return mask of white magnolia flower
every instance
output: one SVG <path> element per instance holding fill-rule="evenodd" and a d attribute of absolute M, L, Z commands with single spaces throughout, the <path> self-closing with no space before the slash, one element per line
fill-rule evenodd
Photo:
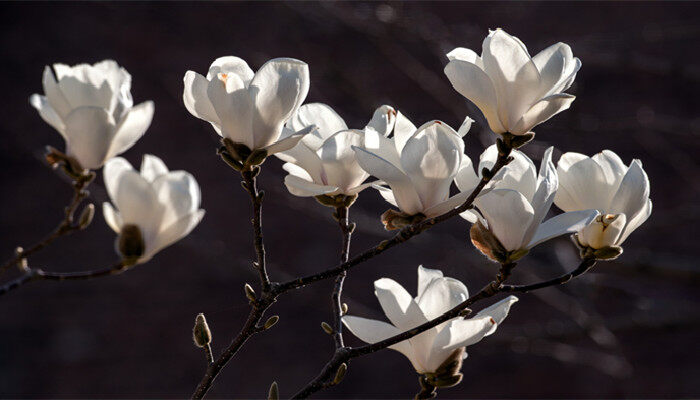
<path fill-rule="evenodd" d="M 560 188 L 554 200 L 555 204 L 564 211 L 580 210 L 586 208 L 596 209 L 604 215 L 578 233 L 580 244 L 597 249 L 604 247 L 621 245 L 633 231 L 646 221 L 652 211 L 652 203 L 650 199 L 650 183 L 640 161 L 636 159 L 627 167 L 613 151 L 605 150 L 591 157 L 572 152 L 566 153 L 560 158 L 557 168 L 560 179 Z"/>
<path fill-rule="evenodd" d="M 298 196 L 340 195 L 353 196 L 368 187 L 371 183 L 362 184 L 369 175 L 358 163 L 352 146 L 363 146 L 365 131 L 370 129 L 382 136 L 387 136 L 391 131 L 395 122 L 396 112 L 392 107 L 386 105 L 379 107 L 366 127 L 362 130 L 350 130 L 343 119 L 330 107 L 324 104 L 314 103 L 301 106 L 294 116 L 287 123 L 286 132 L 302 131 L 306 128 L 316 126 L 316 130 L 305 136 L 296 147 L 275 155 L 286 162 L 283 167 L 289 174 L 285 178 L 285 184 L 291 193 Z"/>
<path fill-rule="evenodd" d="M 121 233 L 124 227 L 134 225 L 139 228 L 144 247 L 143 255 L 139 258 L 139 262 L 146 262 L 157 252 L 179 240 L 191 232 L 204 216 L 204 210 L 200 209 L 201 197 L 200 188 L 192 175 L 185 171 L 170 171 L 159 158 L 152 155 L 145 155 L 142 162 L 140 174 L 124 159 L 120 157 L 115 158 L 106 163 L 104 171 L 104 180 L 109 196 L 116 207 L 116 211 L 109 202 L 103 203 L 103 211 L 106 222 L 116 233 Z"/>
<path fill-rule="evenodd" d="M 154 110 L 153 101 L 146 101 L 134 107 L 131 92 L 131 76 L 113 60 L 106 60 L 93 65 L 79 64 L 72 67 L 64 64 L 54 64 L 55 77 L 50 66 L 45 67 L 43 77 L 44 95 L 35 94 L 30 97 L 30 104 L 38 110 L 41 117 L 62 135 L 66 143 L 66 154 L 78 161 L 82 168 L 95 169 L 100 167 L 109 159 L 129 149 L 145 133 L 151 122 Z"/>
<path fill-rule="evenodd" d="M 218 134 L 234 142 L 243 144 L 252 150 L 264 149 L 270 154 L 287 150 L 295 146 L 303 134 L 294 134 L 280 140 L 284 124 L 302 104 L 308 93 L 310 80 L 307 63 L 291 58 L 278 58 L 269 60 L 255 74 L 245 61 L 237 57 L 228 56 L 216 59 L 211 65 L 206 78 L 193 71 L 187 71 L 184 77 L 183 101 L 189 112 L 196 117 L 210 122 Z"/>
<path fill-rule="evenodd" d="M 528 133 L 534 127 L 569 107 L 576 97 L 563 92 L 571 86 L 581 65 L 580 59 L 574 57 L 569 46 L 563 43 L 554 44 L 533 57 L 530 56 L 525 45 L 517 38 L 500 29 L 490 32 L 487 38 L 483 41 L 481 58 L 472 50 L 464 48 L 456 48 L 447 55 L 450 60 L 445 69 L 445 73 L 457 91 L 475 104 L 483 113 L 493 131 L 498 134 L 508 132 L 517 135 Z"/>
<path fill-rule="evenodd" d="M 468 290 L 462 282 L 452 278 L 445 278 L 440 270 L 428 269 L 421 266 L 418 269 L 418 295 L 414 298 L 400 285 L 392 279 L 384 278 L 375 281 L 375 293 L 390 323 L 353 316 L 343 316 L 342 321 L 355 336 L 368 343 L 376 343 L 416 327 L 441 315 L 469 298 Z M 514 296 L 510 296 L 482 310 L 469 319 L 458 317 L 443 323 L 416 336 L 388 347 L 400 352 L 408 358 L 418 373 L 433 373 L 456 349 L 477 343 L 484 337 L 492 334 L 506 317 L 512 304 L 519 300 Z"/>
<path fill-rule="evenodd" d="M 387 183 L 390 189 L 379 185 L 375 186 L 386 200 L 408 215 L 422 214 L 428 217 L 438 216 L 462 204 L 470 193 L 461 193 L 450 197 L 450 187 L 461 164 L 470 165 L 471 161 L 464 153 L 464 142 L 462 138 L 469 130 L 472 120 L 467 118 L 458 133 L 442 121 L 431 121 L 417 129 L 402 113 L 397 113 L 393 137 L 389 138 L 376 132 L 366 131 L 364 147 L 354 147 L 359 165 L 370 174 Z"/>
<path fill-rule="evenodd" d="M 542 223 L 553 202 L 558 186 L 557 173 L 551 160 L 553 147 L 549 147 L 543 157 L 538 176 L 533 162 L 524 154 L 516 150 L 512 150 L 513 161 L 506 166 L 494 177 L 491 189 L 476 199 L 474 203 L 478 211 L 463 213 L 462 217 L 472 222 L 478 221 L 496 237 L 505 251 L 512 252 L 529 249 L 540 243 L 563 234 L 576 232 L 594 220 L 599 212 L 589 209 L 562 213 Z M 461 169 L 456 181 L 461 190 L 471 187 L 477 178 L 471 167 Z M 491 166 L 495 163 L 498 151 L 495 146 L 491 146 L 481 155 L 480 168 Z"/>

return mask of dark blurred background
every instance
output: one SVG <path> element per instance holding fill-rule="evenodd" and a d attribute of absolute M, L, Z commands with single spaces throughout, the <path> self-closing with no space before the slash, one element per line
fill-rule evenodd
<path fill-rule="evenodd" d="M 215 354 L 222 350 L 242 325 L 248 310 L 242 285 L 258 281 L 249 264 L 252 256 L 249 202 L 236 174 L 214 155 L 219 138 L 208 124 L 191 116 L 182 105 L 182 78 L 188 68 L 205 74 L 212 60 L 223 55 L 240 55 L 255 69 L 268 59 L 287 55 L 309 63 L 312 81 L 308 101 L 329 103 L 355 128 L 363 127 L 377 105 L 395 105 L 417 124 L 438 118 L 457 128 L 467 114 L 478 120 L 466 139 L 468 155 L 474 157 L 495 140 L 478 111 L 453 90 L 442 71 L 447 52 L 458 45 L 478 50 L 489 29 L 500 27 L 524 40 L 532 54 L 559 40 L 568 43 L 584 64 L 570 92 L 578 96 L 571 109 L 537 128 L 537 141 L 525 149 L 537 161 L 546 146 L 591 154 L 607 148 L 616 151 L 626 163 L 640 157 L 651 180 L 654 213 L 625 243 L 625 254 L 565 286 L 523 295 L 497 333 L 469 349 L 463 384 L 440 392 L 442 398 L 481 398 L 700 397 L 698 350 L 700 268 L 697 263 L 700 126 L 699 3 L 640 2 L 596 3 L 461 3 L 383 2 L 361 3 L 4 3 L 0 5 L 1 87 L 4 94 L 0 111 L 0 258 L 9 258 L 15 246 L 35 243 L 57 224 L 72 192 L 65 179 L 42 163 L 43 145 L 64 148 L 59 134 L 42 121 L 27 99 L 33 93 L 40 93 L 43 66 L 57 61 L 72 64 L 114 58 L 132 74 L 134 102 L 155 100 L 156 113 L 149 132 L 124 156 L 137 166 L 143 153 L 155 153 L 173 169 L 191 170 L 202 187 L 206 217 L 190 236 L 125 275 L 86 282 L 34 283 L 0 298 L 0 397 L 123 398 L 188 398 L 205 370 L 204 355 L 192 345 L 191 330 L 196 313 L 205 312 L 213 331 Z M 287 294 L 270 311 L 282 317 L 274 330 L 255 336 L 222 372 L 209 397 L 261 398 L 275 379 L 283 396 L 290 396 L 316 374 L 332 353 L 332 342 L 318 324 L 330 320 L 330 281 Z M 438 268 L 476 291 L 497 272 L 468 243 L 466 222 L 454 219 L 351 271 L 344 296 L 352 314 L 384 319 L 371 287 L 375 278 L 392 277 L 415 293 L 417 264 Z M 267 191 L 264 220 L 270 272 L 277 281 L 327 268 L 339 258 L 340 235 L 329 211 L 312 200 L 293 197 L 284 189 L 281 163 L 276 158 L 265 163 L 260 185 Z M 317 398 L 406 398 L 418 391 L 417 376 L 400 353 L 386 351 L 352 361 L 345 382 Z M 62 240 L 29 260 L 32 265 L 55 271 L 88 270 L 114 262 L 113 234 L 99 213 L 89 230 Z M 577 265 L 577 255 L 567 237 L 537 247 L 519 266 L 512 281 L 524 283 L 561 274 Z M 360 225 L 352 243 L 354 253 L 388 237 L 377 217 L 388 208 L 375 191 L 367 190 L 352 209 L 350 217 Z M 107 200 L 100 173 L 89 200 L 98 205 Z M 347 334 L 349 344 L 361 343 Z"/>

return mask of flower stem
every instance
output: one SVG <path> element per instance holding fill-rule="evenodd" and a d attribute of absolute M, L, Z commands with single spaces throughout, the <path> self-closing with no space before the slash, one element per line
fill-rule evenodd
<path fill-rule="evenodd" d="M 340 348 L 344 347 L 342 327 L 343 306 L 341 299 L 344 281 L 347 275 L 347 271 L 344 271 L 336 276 L 334 288 L 332 295 L 332 304 L 334 312 L 334 330 L 333 335 L 336 348 Z M 347 262 L 349 257 L 351 237 L 356 225 L 349 223 L 349 207 L 345 206 L 341 206 L 336 208 L 335 216 L 338 221 L 343 237 L 343 241 L 341 253 L 341 263 Z"/>

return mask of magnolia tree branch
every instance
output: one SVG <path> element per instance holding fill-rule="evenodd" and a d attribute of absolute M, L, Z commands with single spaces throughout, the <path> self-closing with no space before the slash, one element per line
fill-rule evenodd
<path fill-rule="evenodd" d="M 264 191 L 259 191 L 257 185 L 257 177 L 260 172 L 260 166 L 254 166 L 248 170 L 241 171 L 243 179 L 242 186 L 250 195 L 253 206 L 253 217 L 252 221 L 254 234 L 254 245 L 258 260 L 254 263 L 254 267 L 259 271 L 261 286 L 264 292 L 270 291 L 270 280 L 266 268 L 265 250 L 263 238 L 262 225 L 262 202 L 264 195 Z"/>
<path fill-rule="evenodd" d="M 342 271 L 336 278 L 334 288 L 332 295 L 332 304 L 334 315 L 333 337 L 335 342 L 336 348 L 340 348 L 344 347 L 342 324 L 341 319 L 345 311 L 341 300 L 343 285 L 345 279 L 347 275 L 347 271 Z M 348 261 L 350 249 L 351 236 L 355 228 L 355 224 L 349 222 L 349 206 L 336 207 L 336 212 L 334 216 L 338 221 L 343 237 L 343 243 L 341 253 L 341 262 L 343 263 Z"/>
<path fill-rule="evenodd" d="M 111 266 L 101 269 L 89 271 L 60 273 L 56 272 L 47 272 L 40 269 L 31 268 L 23 266 L 26 272 L 18 278 L 7 283 L 0 288 L 0 296 L 25 284 L 30 282 L 43 280 L 58 281 L 87 280 L 107 276 L 121 274 L 130 268 L 134 264 L 121 261 Z"/>
<path fill-rule="evenodd" d="M 595 259 L 587 258 L 582 260 L 581 264 L 573 271 L 554 279 L 531 285 L 515 286 L 502 284 L 509 277 L 516 264 L 512 263 L 502 265 L 498 274 L 494 280 L 468 299 L 436 318 L 397 335 L 375 343 L 353 348 L 346 347 L 338 350 L 331 361 L 325 365 L 321 373 L 295 395 L 295 399 L 305 398 L 322 389 L 329 386 L 328 381 L 339 367 L 354 358 L 373 353 L 418 335 L 443 323 L 459 316 L 472 305 L 480 301 L 491 297 L 497 294 L 517 291 L 524 292 L 567 283 L 574 277 L 578 276 L 587 271 L 596 263 Z"/>
<path fill-rule="evenodd" d="M 72 184 L 74 189 L 74 194 L 72 200 L 65 209 L 64 215 L 63 219 L 50 235 L 41 241 L 27 248 L 18 247 L 15 253 L 15 256 L 0 266 L 0 275 L 12 266 L 17 265 L 23 262 L 22 260 L 39 251 L 57 239 L 73 232 L 85 228 L 79 223 L 74 223 L 74 215 L 78 207 L 90 193 L 85 190 L 94 179 L 95 174 L 91 172 L 75 178 Z"/>
<path fill-rule="evenodd" d="M 204 397 L 218 374 L 228 362 L 251 336 L 264 329 L 257 326 L 267 308 L 276 301 L 278 296 L 294 289 L 300 288 L 312 283 L 338 276 L 345 273 L 351 268 L 368 260 L 399 244 L 405 242 L 435 225 L 456 216 L 472 207 L 475 199 L 498 171 L 512 160 L 510 156 L 511 149 L 503 144 L 499 139 L 502 148 L 495 163 L 491 169 L 482 172 L 482 177 L 479 182 L 462 205 L 442 215 L 424 220 L 418 223 L 403 228 L 391 239 L 385 240 L 356 256 L 334 267 L 321 272 L 282 283 L 271 283 L 264 268 L 264 262 L 256 264 L 261 275 L 261 282 L 268 282 L 268 290 L 264 290 L 260 296 L 251 300 L 252 309 L 244 326 L 226 350 L 208 367 L 206 372 L 193 394 L 192 399 L 200 399 Z M 336 361 L 345 358 L 346 347 L 339 347 L 320 375 L 308 385 L 314 384 L 314 388 L 303 398 L 329 384 L 330 374 L 336 373 L 341 363 Z M 258 257 L 264 256 L 260 218 L 255 215 L 261 211 L 260 204 L 262 200 L 262 194 L 250 195 L 254 205 L 254 224 L 256 250 L 262 248 L 262 252 L 258 251 Z M 254 188 L 253 193 L 257 193 L 255 179 L 259 172 L 259 167 L 253 167 L 256 172 L 250 171 L 248 176 L 246 171 L 241 172 L 244 178 L 243 187 L 250 192 L 249 187 Z M 308 386 L 297 395 L 308 390 Z"/>

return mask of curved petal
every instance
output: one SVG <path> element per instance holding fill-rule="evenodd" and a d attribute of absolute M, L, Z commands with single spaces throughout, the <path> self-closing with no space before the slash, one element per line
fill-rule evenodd
<path fill-rule="evenodd" d="M 462 140 L 451 127 L 439 121 L 433 121 L 423 125 L 407 142 L 401 154 L 401 168 L 410 178 L 420 197 L 424 207 L 429 208 L 445 201 L 449 196 L 449 189 L 461 163 L 464 145 Z"/>
<path fill-rule="evenodd" d="M 564 93 L 559 94 L 553 94 L 538 101 L 528 109 L 510 130 L 511 133 L 518 135 L 524 134 L 530 132 L 534 126 L 546 121 L 555 115 L 569 108 L 571 104 L 575 99 L 575 96 Z"/>
<path fill-rule="evenodd" d="M 297 133 L 286 137 L 266 147 L 265 149 L 267 152 L 268 156 L 278 153 L 287 151 L 295 147 L 304 137 L 307 133 Z"/>
<path fill-rule="evenodd" d="M 335 186 L 320 185 L 295 175 L 286 175 L 284 182 L 289 192 L 295 196 L 304 197 L 308 197 L 331 193 L 339 189 Z"/>
<path fill-rule="evenodd" d="M 625 241 L 630 234 L 648 219 L 652 211 L 652 201 L 648 200 L 646 204 L 642 210 L 638 213 L 630 220 L 628 220 L 626 225 L 623 231 L 618 240 L 617 244 L 620 245 Z"/>
<path fill-rule="evenodd" d="M 521 41 L 502 30 L 498 29 L 490 32 L 489 36 L 483 41 L 482 57 L 484 64 L 484 70 L 493 83 L 498 101 L 498 114 L 505 130 L 517 134 L 513 129 L 518 121 L 525 113 L 533 102 L 539 97 L 540 75 L 538 70 Z"/>
<path fill-rule="evenodd" d="M 628 169 L 628 168 L 622 161 L 618 155 L 609 150 L 603 150 L 602 152 L 598 153 L 591 157 L 595 161 L 601 166 L 607 182 L 611 187 L 618 187 Z"/>
<path fill-rule="evenodd" d="M 183 98 L 184 105 L 191 114 L 196 117 L 216 124 L 221 125 L 219 118 L 208 96 L 207 90 L 209 82 L 205 77 L 193 71 L 187 71 L 183 79 L 184 83 Z M 217 79 L 215 74 L 214 79 Z"/>
<path fill-rule="evenodd" d="M 538 227 L 530 242 L 527 244 L 527 248 L 531 248 L 545 241 L 564 234 L 577 232 L 592 222 L 600 214 L 595 210 L 582 210 L 578 211 L 566 212 L 549 219 L 540 225 Z"/>
<path fill-rule="evenodd" d="M 391 187 L 395 199 L 400 209 L 404 212 L 410 215 L 416 214 L 423 211 L 423 206 L 410 178 L 395 166 L 388 161 L 371 152 L 359 147 L 352 147 L 355 151 L 358 163 L 362 168 L 370 174 L 384 181 Z"/>
<path fill-rule="evenodd" d="M 454 181 L 458 189 L 462 192 L 470 192 L 477 186 L 480 181 L 480 179 L 475 172 L 473 164 L 470 158 L 466 156 L 463 156 L 459 169 L 455 177 Z"/>
<path fill-rule="evenodd" d="M 510 153 L 514 159 L 501 170 L 487 187 L 503 189 L 511 189 L 520 192 L 528 201 L 532 201 L 537 188 L 537 175 L 536 168 L 532 160 L 519 150 L 514 150 Z M 495 144 L 490 146 L 481 154 L 478 173 L 481 175 L 481 171 L 485 168 L 491 169 L 497 160 L 498 154 L 498 150 Z"/>
<path fill-rule="evenodd" d="M 423 212 L 426 216 L 430 218 L 442 215 L 462 205 L 467 199 L 471 195 L 471 191 L 465 191 L 457 194 L 449 198 L 443 202 L 439 203 L 428 208 Z"/>
<path fill-rule="evenodd" d="M 630 166 L 623 178 L 616 193 L 613 197 L 610 205 L 610 209 L 605 211 L 613 214 L 624 213 L 631 221 L 647 204 L 650 192 L 650 186 L 648 177 L 643 169 L 640 161 L 635 159 Z"/>
<path fill-rule="evenodd" d="M 531 240 L 539 226 L 551 207 L 558 187 L 558 179 L 555 167 L 552 161 L 552 155 L 553 147 L 550 146 L 546 151 L 541 161 L 540 169 L 537 184 L 537 189 L 532 199 L 531 204 L 535 212 L 532 223 L 526 232 L 523 241 L 528 242 Z"/>
<path fill-rule="evenodd" d="M 392 190 L 391 189 L 381 185 L 372 183 L 372 187 L 378 191 L 379 193 L 384 199 L 386 201 L 392 205 L 396 207 L 398 207 L 398 205 L 395 198 Z"/>
<path fill-rule="evenodd" d="M 497 237 L 506 250 L 512 251 L 522 249 L 526 247 L 523 239 L 534 218 L 534 210 L 528 201 L 523 195 L 516 191 L 508 189 L 495 189 L 478 197 L 474 202 L 477 207 L 486 220 L 488 225 L 488 229 Z"/>
<path fill-rule="evenodd" d="M 289 121 L 288 126 L 296 132 L 314 124 L 317 128 L 315 135 L 324 140 L 341 130 L 347 130 L 348 128 L 344 120 L 328 105 L 321 103 L 310 103 L 301 106 Z"/>
<path fill-rule="evenodd" d="M 338 132 L 327 139 L 319 150 L 326 174 L 328 184 L 337 186 L 344 192 L 362 183 L 369 175 L 359 165 L 352 147 L 361 145 L 364 140 L 364 132 L 359 130 L 345 130 Z"/>
<path fill-rule="evenodd" d="M 96 78 L 94 83 L 89 81 L 82 80 L 80 76 L 72 75 L 59 78 L 58 87 L 72 110 L 81 107 L 99 107 L 108 110 L 112 110 L 114 93 L 108 82 L 104 80 L 98 83 Z"/>
<path fill-rule="evenodd" d="M 119 211 L 124 224 L 133 224 L 138 226 L 141 230 L 146 247 L 148 251 L 157 236 L 161 226 L 161 218 L 165 209 L 158 200 L 158 196 L 149 183 L 135 171 L 131 170 L 124 170 L 118 176 L 113 202 Z"/>
<path fill-rule="evenodd" d="M 469 131 L 471 129 L 472 123 L 475 121 L 471 118 L 467 116 L 459 128 L 457 132 L 457 133 L 460 137 L 464 137 Z"/>
<path fill-rule="evenodd" d="M 148 260 L 157 252 L 173 244 L 188 235 L 199 223 L 205 214 L 205 210 L 199 210 L 184 216 L 169 225 L 165 226 L 157 235 L 154 242 L 149 247 L 147 243 L 145 256 L 139 261 L 143 262 Z"/>
<path fill-rule="evenodd" d="M 29 102 L 34 108 L 38 110 L 39 114 L 44 121 L 53 127 L 65 138 L 64 129 L 65 131 L 65 126 L 61 118 L 57 113 L 52 107 L 45 96 L 35 94 L 30 97 Z"/>
<path fill-rule="evenodd" d="M 394 132 L 393 136 L 394 146 L 396 154 L 400 154 L 407 141 L 413 136 L 417 129 L 415 125 L 406 117 L 402 113 L 397 111 L 396 120 L 394 126 Z"/>
<path fill-rule="evenodd" d="M 365 129 L 372 129 L 381 135 L 386 137 L 390 134 L 394 127 L 396 120 L 397 112 L 393 107 L 386 105 L 382 105 L 375 110 L 371 119 L 366 126 Z"/>
<path fill-rule="evenodd" d="M 367 343 L 375 343 L 392 337 L 401 333 L 399 329 L 385 322 L 347 315 L 341 318 L 343 323 L 350 332 L 363 341 Z M 416 358 L 412 349 L 408 341 L 403 341 L 389 347 L 394 350 L 398 351 L 408 358 L 412 363 L 416 370 L 421 370 L 420 365 L 416 363 Z"/>
<path fill-rule="evenodd" d="M 584 156 L 580 157 L 576 154 L 567 153 L 563 155 L 559 162 L 558 172 L 560 184 L 560 188 L 565 190 L 564 194 L 554 198 L 559 207 L 566 211 L 590 209 L 596 209 L 602 211 L 608 211 L 613 196 L 617 187 L 609 184 L 604 171 L 600 165 L 592 159 Z M 570 200 L 575 203 L 575 208 L 571 208 Z"/>
<path fill-rule="evenodd" d="M 209 80 L 215 79 L 220 73 L 231 74 L 236 74 L 246 87 L 251 81 L 254 75 L 254 73 L 243 59 L 233 56 L 225 56 L 216 59 L 210 66 L 206 79 Z"/>
<path fill-rule="evenodd" d="M 109 202 L 103 202 L 103 215 L 106 222 L 110 228 L 114 231 L 118 233 L 121 231 L 121 227 L 123 223 L 122 219 L 120 215 L 113 207 Z"/>
<path fill-rule="evenodd" d="M 503 133 L 507 130 L 502 123 L 498 114 L 498 100 L 493 82 L 482 68 L 470 62 L 454 59 L 447 64 L 444 71 L 456 91 L 469 100 L 482 112 L 488 123 L 492 131 L 498 134 Z"/>
<path fill-rule="evenodd" d="M 461 282 L 452 278 L 438 278 L 431 281 L 427 286 L 422 293 L 416 300 L 423 313 L 427 319 L 431 320 L 440 316 L 445 312 L 460 304 L 469 297 L 467 287 Z"/>
<path fill-rule="evenodd" d="M 519 300 L 516 296 L 511 295 L 490 306 L 479 311 L 473 318 L 480 318 L 487 317 L 492 318 L 495 322 L 491 329 L 485 336 L 492 335 L 490 334 L 494 333 L 498 325 L 502 323 L 508 315 L 510 308 L 513 304 Z"/>
<path fill-rule="evenodd" d="M 115 202 L 116 196 L 121 174 L 126 171 L 133 171 L 133 168 L 127 160 L 121 157 L 115 157 L 106 162 L 103 171 L 103 179 L 109 196 L 112 201 Z"/>
<path fill-rule="evenodd" d="M 116 132 L 108 153 L 107 157 L 110 158 L 122 153 L 132 147 L 136 142 L 147 130 L 151 123 L 154 111 L 154 105 L 152 101 L 146 101 L 130 109 L 116 128 Z"/>
<path fill-rule="evenodd" d="M 262 148 L 276 141 L 280 135 L 282 127 L 287 120 L 294 114 L 305 99 L 309 89 L 309 72 L 307 64 L 299 60 L 288 58 L 277 58 L 267 62 L 257 71 L 250 84 L 250 92 L 254 102 L 253 125 L 255 148 Z"/>
<path fill-rule="evenodd" d="M 413 328 L 427 321 L 427 320 L 420 308 L 411 295 L 400 285 L 392 279 L 382 278 L 374 282 L 375 294 L 384 312 L 393 325 L 403 331 Z"/>
<path fill-rule="evenodd" d="M 158 177 L 153 181 L 153 190 L 156 192 L 159 203 L 164 206 L 164 213 L 161 220 L 161 226 L 167 226 L 174 223 L 181 218 L 198 210 L 201 203 L 201 191 L 194 177 L 189 173 L 185 171 L 174 171 Z"/>
<path fill-rule="evenodd" d="M 394 138 L 388 138 L 373 129 L 365 129 L 364 138 L 364 143 L 363 148 L 384 159 L 400 169 L 401 167 L 400 154 L 396 149 L 398 145 L 396 142 L 399 139 L 395 136 Z"/>
<path fill-rule="evenodd" d="M 43 73 L 42 82 L 45 96 L 58 116 L 63 120 L 69 114 L 72 109 L 70 105 L 61 91 L 54 77 L 51 67 L 46 66 Z"/>
<path fill-rule="evenodd" d="M 149 182 L 153 182 L 156 178 L 169 172 L 168 168 L 162 160 L 156 156 L 149 154 L 145 154 L 142 159 L 140 171 L 141 176 Z"/>
<path fill-rule="evenodd" d="M 432 281 L 436 279 L 443 278 L 443 271 L 436 269 L 432 269 L 426 268 L 421 265 L 418 268 L 418 279 L 417 294 L 417 298 L 421 297 L 425 290 Z"/>
<path fill-rule="evenodd" d="M 473 50 L 465 48 L 458 47 L 447 53 L 447 56 L 450 61 L 455 60 L 459 60 L 468 62 L 474 64 L 483 68 L 483 63 L 480 57 Z"/>
<path fill-rule="evenodd" d="M 540 72 L 542 79 L 541 85 L 542 97 L 562 92 L 570 87 L 581 65 L 580 59 L 574 57 L 571 48 L 567 44 L 559 42 L 545 49 L 533 57 L 533 61 Z"/>
<path fill-rule="evenodd" d="M 106 110 L 100 107 L 81 107 L 72 111 L 66 119 L 66 153 L 76 158 L 83 168 L 92 169 L 100 168 L 106 160 L 115 134 L 115 127 L 113 118 Z"/>
<path fill-rule="evenodd" d="M 221 134 L 235 142 L 244 144 L 253 150 L 255 148 L 254 143 L 252 123 L 253 115 L 253 101 L 243 81 L 236 75 L 219 74 L 210 81 L 207 88 L 207 95 L 211 102 L 220 122 Z"/>

